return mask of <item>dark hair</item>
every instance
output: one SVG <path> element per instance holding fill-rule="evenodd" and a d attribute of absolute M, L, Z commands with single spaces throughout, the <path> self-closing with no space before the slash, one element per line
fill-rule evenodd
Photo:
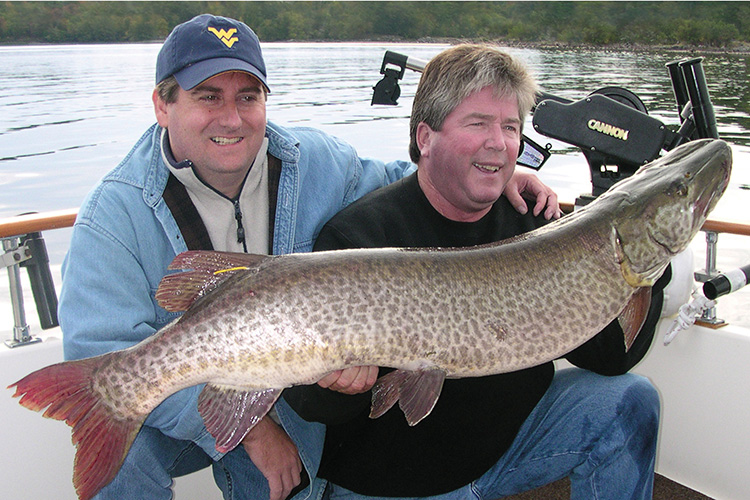
<path fill-rule="evenodd" d="M 178 91 L 180 87 L 175 77 L 173 75 L 166 78 L 157 84 L 156 88 L 159 98 L 166 103 L 169 104 L 173 103 L 177 101 Z"/>

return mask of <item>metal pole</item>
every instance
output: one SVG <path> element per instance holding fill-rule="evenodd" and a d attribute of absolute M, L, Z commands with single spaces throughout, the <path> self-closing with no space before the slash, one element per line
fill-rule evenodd
<path fill-rule="evenodd" d="M 14 320 L 13 339 L 5 342 L 8 347 L 15 347 L 40 341 L 40 339 L 32 338 L 29 332 L 29 327 L 26 321 L 24 307 L 22 286 L 20 278 L 20 271 L 18 263 L 8 266 L 9 287 Z M 20 262 L 21 258 L 17 251 L 19 247 L 17 238 L 7 238 L 2 240 L 4 252 L 7 254 L 16 252 L 16 260 Z"/>
<path fill-rule="evenodd" d="M 706 281 L 718 274 L 716 267 L 717 255 L 717 251 L 718 233 L 713 231 L 706 231 L 706 261 L 705 274 L 700 281 Z M 724 323 L 724 320 L 717 318 L 717 313 L 715 306 L 705 310 L 699 320 L 709 324 L 716 325 Z"/>

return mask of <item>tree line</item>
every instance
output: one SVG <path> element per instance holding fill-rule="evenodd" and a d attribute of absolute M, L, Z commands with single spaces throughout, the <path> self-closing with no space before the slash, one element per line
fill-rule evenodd
<path fill-rule="evenodd" d="M 703 46 L 727 48 L 750 42 L 750 2 L 643 2 L 639 1 L 585 2 L 449 2 L 343 2 L 335 1 L 313 2 L 172 2 L 10 2 L 0 2 L 0 44 L 49 43 L 92 43 L 162 41 L 174 26 L 198 14 L 206 12 L 240 19 L 253 28 L 262 41 L 296 41 L 328 40 L 332 41 L 453 39 L 502 40 L 515 42 L 581 44 L 601 46 L 625 44 Z"/>

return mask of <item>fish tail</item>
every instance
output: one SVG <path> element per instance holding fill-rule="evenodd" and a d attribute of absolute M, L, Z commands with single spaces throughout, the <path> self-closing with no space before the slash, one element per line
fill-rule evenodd
<path fill-rule="evenodd" d="M 101 363 L 101 357 L 54 364 L 32 373 L 7 388 L 17 388 L 13 397 L 20 397 L 19 404 L 37 412 L 45 408 L 44 417 L 65 421 L 72 429 L 72 440 L 77 449 L 74 464 L 73 483 L 80 500 L 88 500 L 113 479 L 120 468 L 145 418 L 122 419 L 114 414 L 92 387 L 93 372 Z"/>

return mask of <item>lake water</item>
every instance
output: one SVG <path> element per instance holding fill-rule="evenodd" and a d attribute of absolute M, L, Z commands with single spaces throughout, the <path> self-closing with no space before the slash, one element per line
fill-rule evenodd
<path fill-rule="evenodd" d="M 155 60 L 160 44 L 124 44 L 114 45 L 36 46 L 0 46 L 0 218 L 33 211 L 44 211 L 77 207 L 95 182 L 119 162 L 154 119 L 151 100 Z M 373 85 L 380 79 L 379 69 L 386 49 L 427 60 L 448 46 L 437 44 L 329 43 L 268 43 L 263 46 L 272 91 L 268 103 L 268 119 L 281 124 L 316 126 L 353 144 L 362 156 L 372 156 L 387 160 L 407 158 L 409 112 L 419 75 L 409 70 L 402 81 L 399 106 L 370 106 Z M 638 94 L 653 116 L 670 125 L 679 122 L 665 63 L 685 57 L 683 53 L 588 50 L 544 50 L 507 49 L 525 60 L 546 91 L 576 100 L 601 87 L 622 86 Z M 749 222 L 750 180 L 750 57 L 741 55 L 705 54 L 703 65 L 717 117 L 719 134 L 733 146 L 734 170 L 730 187 L 711 218 Z M 539 174 L 566 202 L 591 190 L 588 166 L 579 151 L 567 145 L 531 134 L 540 144 L 551 143 L 556 153 Z M 723 235 L 718 243 L 725 268 L 750 263 L 748 243 L 742 239 Z M 71 231 L 61 230 L 45 233 L 53 271 L 59 287 L 59 270 Z M 7 277 L 0 270 L 0 308 L 7 306 Z M 36 317 L 29 312 L 30 325 Z"/>

